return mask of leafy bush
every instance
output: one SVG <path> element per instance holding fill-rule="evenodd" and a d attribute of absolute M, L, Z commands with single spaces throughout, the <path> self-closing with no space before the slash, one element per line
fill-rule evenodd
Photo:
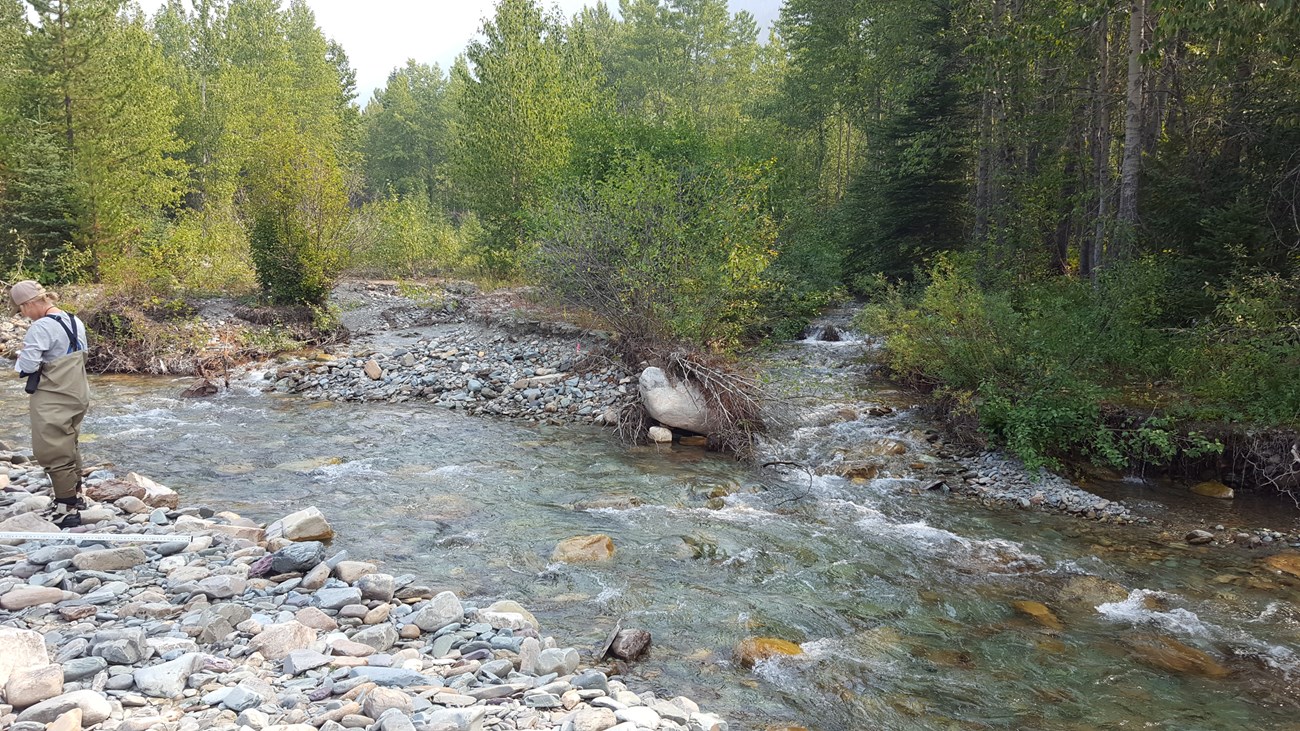
<path fill-rule="evenodd" d="M 534 217 L 539 243 L 530 265 L 537 278 L 564 303 L 592 309 L 619 333 L 632 338 L 679 339 L 717 349 L 732 347 L 759 319 L 761 293 L 767 285 L 764 275 L 775 253 L 775 227 L 763 205 L 766 167 L 732 166 L 675 167 L 643 153 L 620 159 L 616 171 L 597 183 L 580 184 L 561 192 Z"/>
<path fill-rule="evenodd" d="M 1275 274 L 1242 278 L 1228 285 L 1221 293 L 1215 312 L 1186 337 L 1176 356 L 1176 373 L 1181 386 L 1201 402 L 1195 413 L 1197 417 L 1241 420 L 1268 425 L 1293 425 L 1300 421 L 1300 318 L 1300 277 L 1284 278 Z"/>
<path fill-rule="evenodd" d="M 342 263 L 334 253 L 312 245 L 306 230 L 291 218 L 268 211 L 260 211 L 255 215 L 250 240 L 250 246 L 258 280 L 264 293 L 276 304 L 291 305 L 297 304 L 318 306 L 324 304 Z"/>
<path fill-rule="evenodd" d="M 1111 269 L 1095 284 L 1056 277 L 1007 289 L 987 289 L 978 282 L 974 262 L 957 256 L 943 256 L 930 271 L 919 292 L 893 285 L 863 311 L 861 326 L 886 338 L 885 358 L 896 373 L 936 385 L 941 396 L 977 417 L 981 430 L 1034 466 L 1053 466 L 1068 453 L 1120 468 L 1135 461 L 1165 463 L 1179 456 L 1198 457 L 1217 447 L 1211 442 L 1185 433 L 1174 420 L 1127 418 L 1117 425 L 1107 406 L 1129 401 L 1171 378 L 1170 336 L 1158 327 L 1167 296 L 1165 271 L 1148 260 Z"/>
<path fill-rule="evenodd" d="M 424 196 L 397 197 L 393 196 L 366 204 L 354 217 L 349 230 L 353 266 L 393 276 L 413 277 L 430 274 L 468 274 L 477 270 L 481 263 L 478 252 L 485 238 L 484 229 L 473 214 L 464 214 L 456 224 L 443 212 L 435 209 Z"/>

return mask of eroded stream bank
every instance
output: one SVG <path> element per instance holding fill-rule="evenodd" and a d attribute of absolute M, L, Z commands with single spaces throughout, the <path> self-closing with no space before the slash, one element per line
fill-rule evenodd
<path fill-rule="evenodd" d="M 852 362 L 854 346 L 804 343 L 772 355 L 770 373 L 785 394 L 796 429 L 766 448 L 772 458 L 821 466 L 820 474 L 751 469 L 691 448 L 621 448 L 600 428 L 525 425 L 408 403 L 338 404 L 238 389 L 208 401 L 178 401 L 174 381 L 100 380 L 87 451 L 157 478 L 181 492 L 185 504 L 209 504 L 268 522 L 305 504 L 318 505 L 339 531 L 333 545 L 474 600 L 516 599 L 534 611 L 546 629 L 580 647 L 596 647 L 617 621 L 651 630 L 656 642 L 649 659 L 629 668 L 631 677 L 721 712 L 737 729 L 799 724 L 813 729 L 1012 728 L 1284 728 L 1297 704 L 1288 686 L 1297 669 L 1295 583 L 1262 561 L 1271 552 L 1189 546 L 1177 535 L 1161 540 L 1151 527 L 1092 521 L 1032 509 L 986 507 L 977 487 L 997 491 L 1014 478 L 1006 465 L 953 464 L 956 474 L 939 475 L 950 464 L 917 411 Z M 551 549 L 566 536 L 609 534 L 618 548 L 612 562 L 588 565 L 552 564 Z M 796 642 L 802 654 L 763 661 L 750 670 L 733 662 L 732 648 L 750 636 Z M 23 435 L 21 394 L 5 392 L 0 434 Z M 938 476 L 967 483 L 961 472 L 974 472 L 972 497 L 924 490 Z M 835 473 L 866 451 L 876 474 L 844 478 Z"/>

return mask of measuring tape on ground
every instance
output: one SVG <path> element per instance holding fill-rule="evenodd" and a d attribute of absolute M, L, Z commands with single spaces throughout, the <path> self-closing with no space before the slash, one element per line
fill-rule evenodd
<path fill-rule="evenodd" d="M 187 534 L 160 535 L 100 533 L 44 532 L 0 532 L 0 540 L 45 541 L 69 540 L 76 542 L 93 542 L 105 541 L 116 542 L 161 543 L 191 542 L 195 536 Z"/>

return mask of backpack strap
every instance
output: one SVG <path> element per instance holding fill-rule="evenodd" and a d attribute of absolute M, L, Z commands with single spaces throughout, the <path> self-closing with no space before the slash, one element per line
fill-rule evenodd
<path fill-rule="evenodd" d="M 75 316 L 70 315 L 71 327 L 63 322 L 57 315 L 49 314 L 44 317 L 52 319 L 60 325 L 69 339 L 69 345 L 65 354 L 69 354 L 81 350 L 77 332 L 78 329 Z"/>

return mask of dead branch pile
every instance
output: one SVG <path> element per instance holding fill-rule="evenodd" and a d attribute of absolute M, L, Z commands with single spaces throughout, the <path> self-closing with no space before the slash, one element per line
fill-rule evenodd
<path fill-rule="evenodd" d="M 756 377 L 738 369 L 735 364 L 723 358 L 679 345 L 654 347 L 649 339 L 641 340 L 623 338 L 620 342 L 622 359 L 629 364 L 659 365 L 672 381 L 688 383 L 702 395 L 713 425 L 708 435 L 710 449 L 732 454 L 744 460 L 755 457 L 756 437 L 767 432 L 772 425 L 772 412 L 767 395 Z M 655 423 L 639 401 L 625 407 L 620 413 L 615 433 L 627 443 L 644 443 L 647 439 L 647 430 Z"/>

